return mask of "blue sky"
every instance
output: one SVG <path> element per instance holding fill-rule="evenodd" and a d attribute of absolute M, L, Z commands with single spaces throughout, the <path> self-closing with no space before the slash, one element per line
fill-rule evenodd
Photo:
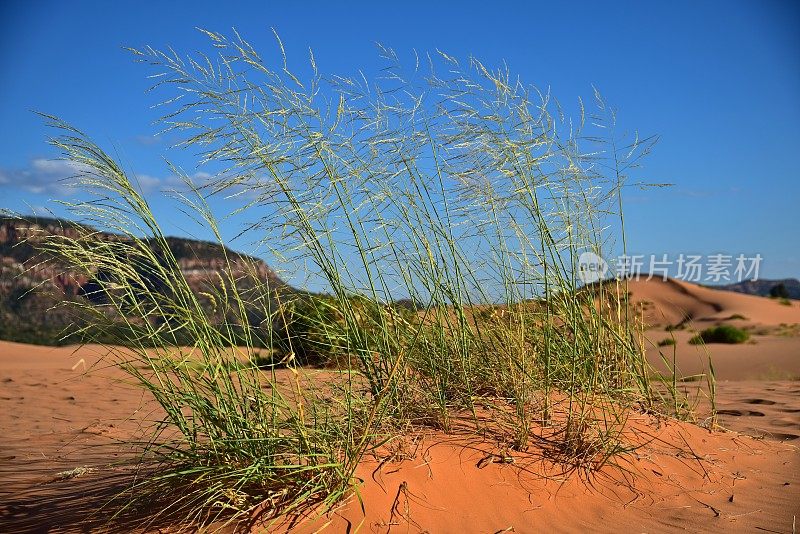
<path fill-rule="evenodd" d="M 800 197 L 800 170 L 796 158 L 800 145 L 800 5 L 795 2 L 616 2 L 605 6 L 598 2 L 441 2 L 344 3 L 326 2 L 127 2 L 4 2 L 0 3 L 0 207 L 25 213 L 71 194 L 57 184 L 65 168 L 48 160 L 56 155 L 46 144 L 47 130 L 31 109 L 55 114 L 83 129 L 140 175 L 169 234 L 209 237 L 187 225 L 159 198 L 158 189 L 170 176 L 161 156 L 166 155 L 187 167 L 192 162 L 170 152 L 165 139 L 154 139 L 157 97 L 146 93 L 148 72 L 121 47 L 168 47 L 187 52 L 206 48 L 207 41 L 195 26 L 227 33 L 233 26 L 262 51 L 275 50 L 271 27 L 281 35 L 290 60 L 304 61 L 310 46 L 322 72 L 349 74 L 378 68 L 375 42 L 385 43 L 402 54 L 439 49 L 459 58 L 474 55 L 490 66 L 505 61 L 523 80 L 550 89 L 562 102 L 591 97 L 593 84 L 618 110 L 623 126 L 661 137 L 637 179 L 675 184 L 669 189 L 627 190 L 626 220 L 630 251 L 642 254 L 762 254 L 761 277 L 800 277 L 798 201 Z M 233 221 L 224 227 L 225 235 L 234 236 L 238 229 Z"/>

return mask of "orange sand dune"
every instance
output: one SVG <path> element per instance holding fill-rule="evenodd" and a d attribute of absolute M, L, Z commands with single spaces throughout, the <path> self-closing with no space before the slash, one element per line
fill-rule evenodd
<path fill-rule="evenodd" d="M 324 517 L 300 523 L 299 532 L 613 532 L 726 531 L 747 532 L 760 529 L 772 532 L 791 532 L 794 519 L 800 512 L 800 457 L 794 447 L 767 442 L 733 434 L 713 434 L 696 426 L 674 423 L 658 423 L 643 417 L 636 423 L 639 450 L 620 459 L 620 464 L 591 473 L 559 473 L 555 466 L 534 453 L 501 452 L 494 443 L 432 435 L 416 444 L 414 457 L 398 462 L 364 462 L 358 472 L 364 482 L 360 492 L 364 510 L 356 498 Z"/>
<path fill-rule="evenodd" d="M 650 327 L 645 334 L 649 362 L 660 372 L 670 374 L 673 361 L 677 366 L 679 376 L 694 376 L 706 373 L 709 368 L 709 355 L 712 359 L 717 381 L 800 379 L 800 305 L 793 301 L 787 305 L 773 299 L 707 288 L 673 279 L 663 280 L 655 278 L 628 281 L 628 287 L 632 301 L 643 314 L 645 321 Z M 747 330 L 752 336 L 748 342 L 736 345 L 724 344 L 693 345 L 688 342 L 701 330 L 717 324 L 728 324 Z M 658 343 L 670 340 L 675 340 L 675 345 L 659 347 Z M 669 331 L 665 328 L 671 325 L 680 329 Z"/>
<path fill-rule="evenodd" d="M 777 300 L 704 287 L 690 283 L 673 279 L 663 280 L 657 277 L 647 281 L 644 277 L 637 280 L 627 281 L 632 302 L 643 303 L 645 321 L 652 326 L 676 325 L 688 320 L 699 322 L 721 321 L 727 320 L 734 315 L 741 315 L 746 319 L 734 319 L 744 324 L 765 325 L 800 324 L 800 303 L 792 300 L 789 305 L 782 304 Z"/>
<path fill-rule="evenodd" d="M 793 518 L 800 514 L 800 456 L 786 435 L 795 434 L 800 406 L 799 381 L 741 382 L 729 397 L 720 396 L 723 423 L 767 437 L 763 441 L 733 433 L 720 433 L 685 424 L 660 422 L 639 415 L 631 441 L 642 447 L 590 476 L 578 470 L 567 476 L 559 472 L 559 466 L 542 457 L 543 448 L 535 445 L 525 452 L 503 451 L 495 441 L 431 434 L 415 443 L 411 437 L 401 450 L 407 459 L 367 460 L 358 468 L 365 514 L 355 497 L 326 518 L 302 521 L 295 530 L 309 532 L 327 524 L 323 532 L 357 532 L 443 532 L 638 531 L 657 532 L 680 530 L 709 532 L 721 530 L 791 532 Z M 141 392 L 122 382 L 120 372 L 100 366 L 87 375 L 82 369 L 101 360 L 103 348 L 47 348 L 0 342 L 0 517 L 0 532 L 83 532 L 101 529 L 109 513 L 101 507 L 131 480 L 114 463 L 128 454 L 117 441 L 137 435 L 140 419 L 152 419 L 158 414 Z M 135 531 L 143 517 L 107 527 L 113 532 Z M 769 420 L 772 430 L 782 429 L 783 437 L 765 432 L 757 423 Z M 753 405 L 752 398 L 768 402 Z M 764 412 L 762 418 L 748 412 Z"/>
<path fill-rule="evenodd" d="M 800 409 L 797 405 L 800 394 L 800 381 L 732 381 L 719 384 L 717 394 L 718 416 L 719 424 L 724 428 L 754 436 L 800 444 Z M 690 394 L 694 391 L 690 384 L 680 386 L 687 389 Z"/>
<path fill-rule="evenodd" d="M 670 374 L 673 356 L 676 360 L 679 375 L 684 377 L 703 374 L 708 370 L 709 356 L 712 360 L 717 381 L 738 380 L 777 380 L 784 379 L 795 380 L 800 379 L 800 335 L 754 335 L 748 342 L 741 344 L 721 344 L 693 345 L 688 342 L 697 333 L 693 331 L 679 331 L 667 332 L 662 329 L 652 329 L 645 332 L 648 360 L 660 372 Z M 659 342 L 667 339 L 674 339 L 677 345 L 661 347 L 657 346 Z"/>

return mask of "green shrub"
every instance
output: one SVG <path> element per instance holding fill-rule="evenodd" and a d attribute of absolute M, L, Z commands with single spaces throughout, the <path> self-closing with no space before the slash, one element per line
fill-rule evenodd
<path fill-rule="evenodd" d="M 283 359 L 293 356 L 299 365 L 326 366 L 343 364 L 352 348 L 364 340 L 354 339 L 354 335 L 362 338 L 381 335 L 382 309 L 390 309 L 362 297 L 347 297 L 344 304 L 334 297 L 327 295 L 301 294 L 280 303 L 273 316 L 272 323 L 273 332 L 272 337 L 273 347 L 282 354 Z M 397 317 L 413 315 L 407 308 L 393 306 Z M 355 324 L 347 325 L 348 319 Z"/>
<path fill-rule="evenodd" d="M 675 339 L 671 337 L 669 338 L 665 338 L 658 342 L 658 346 L 668 346 L 675 345 L 676 343 Z"/>
<path fill-rule="evenodd" d="M 714 343 L 735 344 L 744 343 L 750 338 L 750 334 L 746 331 L 729 325 L 718 325 L 704 330 L 700 333 L 690 339 L 689 344 Z"/>
<path fill-rule="evenodd" d="M 782 299 L 789 299 L 789 294 L 788 290 L 783 282 L 777 284 L 771 288 L 769 294 L 771 298 Z"/>

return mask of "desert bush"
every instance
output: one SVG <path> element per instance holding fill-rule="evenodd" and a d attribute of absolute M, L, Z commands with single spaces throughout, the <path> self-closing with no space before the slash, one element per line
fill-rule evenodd
<path fill-rule="evenodd" d="M 383 335 L 381 315 L 385 314 L 397 321 L 407 323 L 413 316 L 413 312 L 404 307 L 383 305 L 362 297 L 353 296 L 347 299 L 355 325 L 349 327 L 346 323 L 346 315 L 340 308 L 340 302 L 331 296 L 303 293 L 286 297 L 273 313 L 272 323 L 272 347 L 283 355 L 283 359 L 296 358 L 298 365 L 327 366 L 343 366 L 351 347 L 358 341 L 349 337 L 355 333 L 362 337 Z"/>
<path fill-rule="evenodd" d="M 716 343 L 737 344 L 746 342 L 750 338 L 750 334 L 746 331 L 729 325 L 719 325 L 704 330 L 690 339 L 689 344 Z"/>
<path fill-rule="evenodd" d="M 785 283 L 781 282 L 772 287 L 769 292 L 769 297 L 777 299 L 789 299 L 789 293 L 787 289 Z"/>
<path fill-rule="evenodd" d="M 273 320 L 273 347 L 283 354 L 284 359 L 294 357 L 299 365 L 326 365 L 334 362 L 339 354 L 347 352 L 347 330 L 343 324 L 344 316 L 338 310 L 336 300 L 325 296 L 303 295 L 289 300 L 278 307 Z"/>
<path fill-rule="evenodd" d="M 729 317 L 726 319 L 731 320 L 745 320 L 749 319 L 745 316 L 737 313 L 738 314 L 733 314 Z"/>
<path fill-rule="evenodd" d="M 671 338 L 665 338 L 658 342 L 658 346 L 671 346 L 676 344 L 676 342 L 674 338 L 670 337 Z"/>

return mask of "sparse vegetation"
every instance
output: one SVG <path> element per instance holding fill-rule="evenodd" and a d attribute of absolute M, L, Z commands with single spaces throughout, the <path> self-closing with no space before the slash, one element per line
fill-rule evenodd
<path fill-rule="evenodd" d="M 365 453 L 391 437 L 424 426 L 451 432 L 455 415 L 470 414 L 475 433 L 496 432 L 511 450 L 530 447 L 533 433 L 545 428 L 553 456 L 583 470 L 600 467 L 627 449 L 621 435 L 629 409 L 667 410 L 678 394 L 671 376 L 664 399 L 650 386 L 650 370 L 629 311 L 625 280 L 580 289 L 575 266 L 582 251 L 601 252 L 610 213 L 624 229 L 620 196 L 625 174 L 650 147 L 647 141 L 616 142 L 613 113 L 598 94 L 591 112 L 573 123 L 562 117 L 552 98 L 521 84 L 505 70 L 491 71 L 474 59 L 464 66 L 442 53 L 444 68 L 406 79 L 391 50 L 383 49 L 389 73 L 370 89 L 359 79 L 321 77 L 312 59 L 312 78 L 302 81 L 287 70 L 285 57 L 273 68 L 245 41 L 207 32 L 219 56 L 188 59 L 150 49 L 134 54 L 160 72 L 159 84 L 183 95 L 178 108 L 168 99 L 164 123 L 206 162 L 224 164 L 226 170 L 200 187 L 187 178 L 179 200 L 223 242 L 205 195 L 249 193 L 241 212 L 250 216 L 259 242 L 327 287 L 327 295 L 275 300 L 267 282 L 243 289 L 232 269 L 206 298 L 224 308 L 225 323 L 214 324 L 183 275 L 148 204 L 119 164 L 78 130 L 50 117 L 62 135 L 53 142 L 81 171 L 78 180 L 91 200 L 66 204 L 78 219 L 123 234 L 122 241 L 98 242 L 85 233 L 51 238 L 45 247 L 76 271 L 95 278 L 104 303 L 130 319 L 125 328 L 113 329 L 114 341 L 134 348 L 116 363 L 154 397 L 166 414 L 145 446 L 141 458 L 150 468 L 124 498 L 129 508 L 155 495 L 175 496 L 168 510 L 198 524 L 242 518 L 268 502 L 267 518 L 312 505 L 331 506 L 355 487 L 353 472 Z M 304 382 L 297 363 L 336 364 L 341 370 L 327 386 Z M 275 382 L 272 356 L 296 371 L 289 388 Z M 75 302 L 101 324 L 109 318 L 90 302 Z M 188 365 L 186 354 L 174 346 L 187 339 L 199 364 Z M 478 409 L 491 411 L 493 423 L 477 416 Z M 472 314 L 476 305 L 489 305 L 487 312 Z M 397 298 L 424 306 L 397 305 Z M 599 142 L 605 132 L 614 142 Z"/>
<path fill-rule="evenodd" d="M 737 313 L 738 314 L 733 314 L 726 319 L 727 320 L 747 320 L 749 319 L 745 316 Z"/>
<path fill-rule="evenodd" d="M 662 347 L 675 345 L 676 343 L 675 339 L 672 337 L 668 337 L 670 338 L 665 338 L 658 342 L 658 346 Z"/>
<path fill-rule="evenodd" d="M 780 299 L 788 299 L 790 295 L 786 287 L 785 283 L 781 282 L 771 288 L 769 294 L 771 298 Z"/>
<path fill-rule="evenodd" d="M 730 325 L 718 325 L 704 330 L 700 333 L 689 340 L 690 344 L 714 343 L 737 344 L 746 342 L 750 338 L 750 334 L 746 331 Z"/>

